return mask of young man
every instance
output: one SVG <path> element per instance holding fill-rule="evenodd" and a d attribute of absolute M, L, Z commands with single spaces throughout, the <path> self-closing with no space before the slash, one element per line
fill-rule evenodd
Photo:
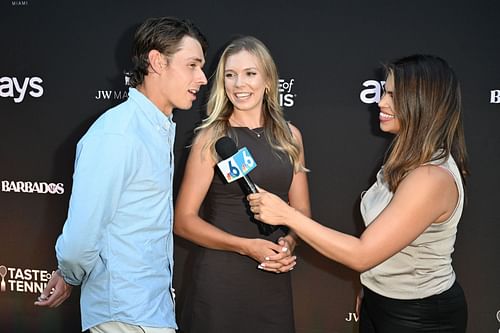
<path fill-rule="evenodd" d="M 68 298 L 74 285 L 81 285 L 82 330 L 90 329 L 91 333 L 106 332 L 141 332 L 170 333 L 176 330 L 172 284 L 173 250 L 172 217 L 173 144 L 175 135 L 175 125 L 172 120 L 173 108 L 190 109 L 201 86 L 208 82 L 202 69 L 207 42 L 199 30 L 190 22 L 169 17 L 147 19 L 136 31 L 133 46 L 133 69 L 130 80 L 129 99 L 104 113 L 78 142 L 72 191 L 67 219 L 56 244 L 58 268 L 35 304 L 39 306 L 57 307 Z"/>

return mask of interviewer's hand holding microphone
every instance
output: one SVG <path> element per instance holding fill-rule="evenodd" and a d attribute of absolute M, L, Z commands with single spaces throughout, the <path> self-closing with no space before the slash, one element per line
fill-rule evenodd
<path fill-rule="evenodd" d="M 290 206 L 279 197 L 258 187 L 258 192 L 249 194 L 247 198 L 249 202 L 251 210 L 257 220 L 273 225 L 281 225 L 290 227 L 291 217 L 297 212 L 294 208 Z"/>

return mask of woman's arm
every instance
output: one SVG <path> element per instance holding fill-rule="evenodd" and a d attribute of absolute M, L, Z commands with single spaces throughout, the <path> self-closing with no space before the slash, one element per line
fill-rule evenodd
<path fill-rule="evenodd" d="M 290 188 L 288 193 L 289 205 L 297 210 L 307 217 L 311 216 L 309 193 L 307 175 L 305 171 L 294 172 Z M 282 272 L 292 270 L 296 263 L 295 261 L 296 257 L 292 255 L 299 239 L 298 236 L 291 228 L 287 235 L 278 239 L 278 244 L 288 249 L 288 251 L 283 252 L 269 258 L 271 260 L 275 260 L 276 264 L 263 263 L 268 269 L 276 269 Z M 305 167 L 305 159 L 302 138 L 300 131 L 293 125 L 289 124 L 291 130 L 294 137 L 298 142 L 300 149 L 299 162 Z"/>
<path fill-rule="evenodd" d="M 311 217 L 311 212 L 310 203 L 308 183 L 307 177 L 307 173 L 303 171 L 295 172 L 291 184 L 288 195 L 289 201 L 289 205 L 297 210 L 307 217 Z M 306 165 L 303 145 L 302 138 L 300 131 L 294 126 L 290 124 L 292 132 L 300 147 L 299 163 L 304 166 Z M 293 235 L 295 234 L 292 230 L 291 233 Z"/>
<path fill-rule="evenodd" d="M 294 172 L 294 173 L 291 185 L 288 193 L 289 205 L 294 208 L 307 217 L 311 217 L 311 213 L 309 192 L 307 174 L 305 171 Z M 300 151 L 299 160 L 300 164 L 305 167 L 305 157 L 301 132 L 293 125 L 289 124 L 291 130 L 294 137 L 298 142 Z M 292 252 L 298 241 L 298 235 L 291 228 L 289 232 L 284 238 L 289 239 L 289 243 L 293 243 Z"/>
<path fill-rule="evenodd" d="M 177 199 L 175 210 L 174 231 L 177 235 L 187 239 L 197 244 L 208 248 L 235 252 L 244 255 L 248 256 L 259 262 L 263 261 L 264 259 L 281 251 L 282 247 L 266 240 L 260 239 L 253 239 L 238 237 L 222 230 L 203 220 L 199 215 L 199 211 L 202 203 L 207 193 L 213 177 L 215 162 L 211 156 L 208 149 L 201 150 L 207 140 L 209 133 L 206 131 L 202 131 L 195 140 L 188 158 L 184 176 Z"/>
<path fill-rule="evenodd" d="M 333 230 L 316 222 L 282 202 L 279 198 L 269 193 L 249 194 L 250 203 L 256 218 L 270 224 L 284 224 L 290 227 L 305 241 L 322 254 L 351 268 L 361 272 L 368 270 L 389 258 L 408 245 L 420 235 L 431 224 L 445 221 L 452 213 L 456 206 L 458 198 L 458 191 L 453 178 L 445 169 L 436 166 L 429 165 L 418 168 L 409 173 L 401 183 L 395 193 L 390 203 L 359 238 Z"/>

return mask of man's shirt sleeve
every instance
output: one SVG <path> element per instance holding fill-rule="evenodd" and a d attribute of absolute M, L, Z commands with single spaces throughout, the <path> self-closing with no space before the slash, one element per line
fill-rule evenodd
<path fill-rule="evenodd" d="M 119 205 L 121 195 L 130 176 L 134 159 L 133 146 L 123 135 L 113 134 L 96 134 L 85 138 L 78 144 L 73 179 L 73 186 L 69 206 L 68 215 L 63 230 L 56 243 L 56 253 L 58 261 L 58 267 L 66 282 L 73 285 L 80 285 L 83 279 L 92 269 L 99 256 L 100 246 L 103 236 L 107 231 L 107 226 L 112 219 Z"/>

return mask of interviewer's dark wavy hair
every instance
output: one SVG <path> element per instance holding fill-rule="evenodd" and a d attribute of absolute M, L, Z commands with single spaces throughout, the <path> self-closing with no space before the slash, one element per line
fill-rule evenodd
<path fill-rule="evenodd" d="M 133 69 L 129 71 L 130 81 L 129 79 L 130 86 L 135 87 L 142 84 L 145 77 L 148 73 L 149 64 L 148 55 L 151 50 L 157 50 L 167 56 L 167 60 L 179 50 L 179 44 L 184 36 L 189 36 L 197 40 L 201 44 L 204 54 L 209 45 L 206 38 L 194 24 L 188 20 L 183 20 L 173 17 L 160 17 L 158 18 L 149 18 L 142 23 L 135 33 L 132 48 L 132 57 Z"/>
<path fill-rule="evenodd" d="M 384 176 L 388 183 L 390 190 L 394 192 L 407 173 L 421 165 L 431 161 L 446 158 L 451 154 L 455 160 L 465 185 L 465 178 L 469 173 L 467 163 L 467 154 L 463 127 L 461 94 L 459 82 L 454 72 L 447 62 L 441 58 L 430 55 L 413 55 L 398 60 L 385 66 L 387 75 L 392 75 L 394 79 L 394 88 L 393 97 L 395 114 L 400 124 L 400 129 L 393 140 L 384 165 Z"/>

